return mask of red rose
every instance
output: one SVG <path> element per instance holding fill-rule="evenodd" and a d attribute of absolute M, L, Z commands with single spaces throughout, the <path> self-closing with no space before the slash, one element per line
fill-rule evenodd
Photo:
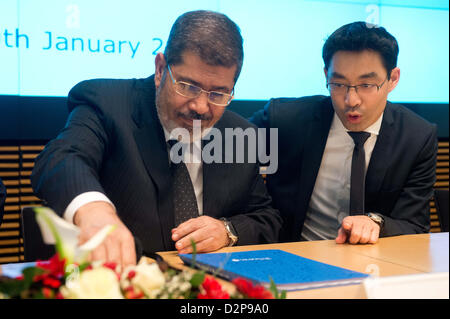
<path fill-rule="evenodd" d="M 50 277 L 46 277 L 43 281 L 43 285 L 46 286 L 53 288 L 59 288 L 61 286 L 61 282 L 57 279 Z"/>
<path fill-rule="evenodd" d="M 271 292 L 265 289 L 263 286 L 259 285 L 253 285 L 253 283 L 245 279 L 241 278 L 237 278 L 232 281 L 232 282 L 237 288 L 239 292 L 241 292 L 245 296 L 252 299 L 272 299 L 274 298 Z"/>
<path fill-rule="evenodd" d="M 60 277 L 64 275 L 65 269 L 65 259 L 60 259 L 58 254 L 55 254 L 50 260 L 46 261 L 37 261 L 36 266 L 42 269 L 48 270 L 50 274 L 56 277 Z"/>
<path fill-rule="evenodd" d="M 62 285 L 61 284 L 60 280 L 56 278 L 49 274 L 40 274 L 42 275 L 37 275 L 33 278 L 33 282 L 41 282 L 43 286 L 54 288 L 58 288 Z"/>
<path fill-rule="evenodd" d="M 201 286 L 203 291 L 196 297 L 199 299 L 229 299 L 230 297 L 228 293 L 226 291 L 222 290 L 222 288 L 219 282 L 214 279 L 214 278 L 207 276 L 203 282 Z"/>

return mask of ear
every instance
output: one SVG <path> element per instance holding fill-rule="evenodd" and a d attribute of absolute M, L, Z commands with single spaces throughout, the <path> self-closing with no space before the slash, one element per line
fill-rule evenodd
<path fill-rule="evenodd" d="M 326 81 L 327 83 L 328 81 L 328 71 L 324 66 L 324 73 Z"/>
<path fill-rule="evenodd" d="M 390 78 L 388 84 L 388 90 L 389 94 L 392 90 L 394 90 L 398 83 L 400 78 L 400 69 L 397 67 L 391 71 L 391 73 Z"/>
<path fill-rule="evenodd" d="M 154 76 L 155 87 L 158 88 L 161 84 L 163 78 L 164 72 L 165 69 L 167 64 L 166 63 L 165 58 L 163 53 L 160 52 L 156 55 L 155 60 L 155 78 Z"/>

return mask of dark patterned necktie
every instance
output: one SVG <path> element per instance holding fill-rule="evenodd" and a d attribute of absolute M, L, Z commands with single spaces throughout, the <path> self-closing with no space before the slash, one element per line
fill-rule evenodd
<path fill-rule="evenodd" d="M 196 198 L 193 185 L 185 163 L 182 161 L 179 163 L 175 163 L 171 162 L 172 183 L 175 224 L 176 226 L 192 218 L 195 218 L 199 216 Z M 171 147 L 178 142 L 175 140 L 169 140 L 168 143 Z"/>
<path fill-rule="evenodd" d="M 370 135 L 370 133 L 364 132 L 347 132 L 353 139 L 355 144 L 352 157 L 350 189 L 350 206 L 349 215 L 355 215 L 364 214 L 365 178 L 365 155 L 364 144 Z"/>

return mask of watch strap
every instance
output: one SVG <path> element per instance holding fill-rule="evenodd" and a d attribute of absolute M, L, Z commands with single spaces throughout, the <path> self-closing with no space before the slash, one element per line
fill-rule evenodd
<path fill-rule="evenodd" d="M 238 237 L 234 228 L 231 222 L 225 218 L 220 218 L 220 220 L 224 223 L 225 229 L 227 233 L 228 239 L 229 237 L 229 242 L 227 246 L 230 247 L 234 245 L 238 241 Z"/>

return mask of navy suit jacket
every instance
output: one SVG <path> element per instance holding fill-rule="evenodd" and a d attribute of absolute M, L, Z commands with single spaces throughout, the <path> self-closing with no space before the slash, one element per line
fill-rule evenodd
<path fill-rule="evenodd" d="M 365 196 L 366 212 L 376 212 L 384 216 L 385 224 L 380 236 L 390 236 L 404 234 L 428 232 L 430 227 L 429 214 L 429 203 L 435 181 L 435 171 L 437 152 L 436 126 L 426 121 L 403 106 L 387 102 L 378 138 L 372 154 L 366 175 L 365 188 Z M 280 235 L 280 241 L 295 241 L 299 240 L 320 165 L 334 113 L 331 98 L 326 96 L 311 96 L 311 97 L 276 99 L 271 100 L 264 109 L 254 114 L 251 121 L 261 127 L 268 127 L 278 128 L 279 140 L 279 167 L 275 174 L 267 176 L 267 183 L 275 208 L 279 209 L 285 222 Z"/>
<path fill-rule="evenodd" d="M 4 205 L 6 197 L 6 189 L 2 182 L 1 177 L 0 180 L 0 226 L 2 223 L 4 211 Z"/>
<path fill-rule="evenodd" d="M 78 84 L 70 91 L 68 102 L 70 114 L 66 125 L 57 138 L 48 143 L 36 160 L 31 179 L 35 193 L 61 214 L 75 197 L 83 192 L 96 191 L 104 193 L 115 205 L 120 218 L 142 245 L 144 253 L 175 249 L 170 230 L 174 227 L 173 204 L 171 190 L 169 160 L 164 133 L 156 112 L 154 76 L 144 79 L 118 80 L 104 79 L 85 81 Z M 259 171 L 258 163 L 209 164 L 203 163 L 203 204 L 204 214 L 216 218 L 225 217 L 231 221 L 239 237 L 238 245 L 276 242 L 281 226 L 281 218 L 278 211 L 272 208 L 271 201 Z M 251 123 L 231 111 L 226 111 L 214 127 L 222 131 L 226 128 L 251 127 Z"/>

